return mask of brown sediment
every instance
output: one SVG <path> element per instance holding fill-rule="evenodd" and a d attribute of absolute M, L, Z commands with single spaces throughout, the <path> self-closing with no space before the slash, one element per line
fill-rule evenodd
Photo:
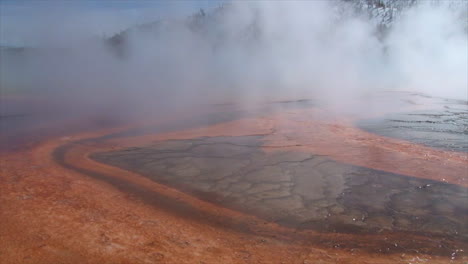
<path fill-rule="evenodd" d="M 29 150 L 1 155 L 0 200 L 0 258 L 3 263 L 243 263 L 406 263 L 414 261 L 428 261 L 432 263 L 463 263 L 466 259 L 461 250 L 466 249 L 465 242 L 435 240 L 416 235 L 406 236 L 402 233 L 358 234 L 322 233 L 310 230 L 295 230 L 201 200 L 132 172 L 97 162 L 88 157 L 93 153 L 111 151 L 171 139 L 190 139 L 199 137 L 263 135 L 263 151 L 270 152 L 293 150 L 327 156 L 338 161 L 410 176 L 448 182 L 466 187 L 466 154 L 435 150 L 406 142 L 373 135 L 352 127 L 351 120 L 326 121 L 314 117 L 322 114 L 316 109 L 292 111 L 258 118 L 250 118 L 192 129 L 145 136 L 98 139 L 117 131 L 107 130 L 51 140 Z M 387 250 L 394 242 L 411 243 L 412 238 L 422 244 L 418 252 L 405 252 L 394 248 Z M 436 248 L 438 244 L 449 245 L 452 251 L 448 254 Z"/>

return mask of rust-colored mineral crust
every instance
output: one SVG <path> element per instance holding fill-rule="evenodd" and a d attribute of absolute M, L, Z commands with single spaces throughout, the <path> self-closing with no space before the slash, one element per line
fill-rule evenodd
<path fill-rule="evenodd" d="M 0 191 L 0 263 L 285 263 L 465 263 L 468 259 L 464 254 L 467 249 L 466 210 L 462 212 L 467 192 L 467 154 L 435 149 L 401 140 L 383 137 L 356 128 L 352 117 L 329 118 L 325 110 L 316 108 L 305 108 L 243 117 L 216 123 L 154 133 L 119 133 L 142 127 L 138 125 L 52 138 L 26 149 L 1 154 Z M 418 222 L 409 216 L 424 218 L 426 225 L 418 226 Z M 444 202 L 435 203 L 440 195 L 446 195 Z M 393 222 L 386 216 L 394 209 Z M 395 187 L 378 186 L 378 182 L 393 185 Z M 378 196 L 380 191 L 388 191 L 388 196 Z M 399 189 L 406 181 L 410 182 L 403 191 Z M 371 198 L 358 196 L 360 192 Z M 423 205 L 428 200 L 434 205 Z M 424 197 L 417 196 L 429 190 Z M 379 211 L 381 205 L 389 208 Z M 367 215 L 358 210 L 370 211 Z"/>

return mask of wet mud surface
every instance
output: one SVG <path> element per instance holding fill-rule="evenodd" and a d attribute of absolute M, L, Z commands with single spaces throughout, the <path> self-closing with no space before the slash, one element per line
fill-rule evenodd
<path fill-rule="evenodd" d="M 181 190 L 213 203 L 258 216 L 269 221 L 290 227 L 301 229 L 311 229 L 321 232 L 356 233 L 379 233 L 383 231 L 400 231 L 459 240 L 467 240 L 468 191 L 464 187 L 436 181 L 415 178 L 337 162 L 326 157 L 309 153 L 289 151 L 265 152 L 261 149 L 263 143 L 262 136 L 241 136 L 239 137 L 206 137 L 184 140 L 169 140 L 146 146 L 91 154 L 92 159 L 141 174 L 155 181 Z"/>
<path fill-rule="evenodd" d="M 380 118 L 371 119 L 359 121 L 357 125 L 364 130 L 384 136 L 397 138 L 432 147 L 451 151 L 468 152 L 468 106 L 466 102 L 446 99 L 430 98 L 433 105 L 438 105 L 439 107 L 429 110 L 425 110 L 406 112 L 400 112 L 388 114 Z"/>

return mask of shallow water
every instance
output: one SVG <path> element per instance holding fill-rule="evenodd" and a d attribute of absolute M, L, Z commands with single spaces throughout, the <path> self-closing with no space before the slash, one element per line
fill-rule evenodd
<path fill-rule="evenodd" d="M 431 110 L 424 110 L 407 112 L 403 112 L 388 114 L 380 118 L 364 120 L 359 121 L 357 126 L 365 130 L 380 135 L 402 139 L 415 143 L 451 151 L 468 152 L 468 106 L 466 102 L 445 99 L 433 98 L 433 104 L 438 106 Z"/>
<path fill-rule="evenodd" d="M 184 190 L 210 202 L 259 216 L 267 220 L 291 227 L 302 229 L 311 229 L 323 232 L 362 233 L 376 233 L 384 231 L 401 231 L 430 236 L 440 236 L 467 240 L 468 190 L 463 187 L 446 183 L 410 177 L 337 162 L 323 156 L 297 152 L 287 152 L 265 153 L 260 148 L 262 141 L 262 136 L 244 136 L 242 137 L 208 137 L 186 140 L 172 140 L 145 147 L 128 149 L 91 155 L 93 159 L 142 174 L 158 182 Z"/>

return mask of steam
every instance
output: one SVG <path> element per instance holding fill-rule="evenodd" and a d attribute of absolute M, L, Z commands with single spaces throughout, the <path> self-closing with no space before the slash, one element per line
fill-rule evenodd
<path fill-rule="evenodd" d="M 91 20 L 79 22 L 72 8 L 62 12 L 45 12 L 41 14 L 50 18 L 34 32 L 36 48 L 16 54 L 7 54 L 4 50 L 1 60 L 1 89 L 16 87 L 55 102 L 68 111 L 80 113 L 104 113 L 131 117 L 143 113 L 164 114 L 176 109 L 201 104 L 224 103 L 252 104 L 270 100 L 316 99 L 337 107 L 345 107 L 347 99 L 378 91 L 397 90 L 422 92 L 431 95 L 466 100 L 468 83 L 467 24 L 467 3 L 454 1 L 455 7 L 442 4 L 419 4 L 404 10 L 388 28 L 379 29 L 375 20 L 355 10 L 352 4 L 335 1 L 235 1 L 215 10 L 209 10 L 186 19 L 178 18 L 165 19 L 151 25 L 134 27 L 121 35 L 123 42 L 115 43 L 92 34 L 86 35 L 86 29 L 107 23 L 117 24 L 118 18 L 94 15 Z M 79 25 L 88 22 L 75 31 L 69 25 Z"/>

